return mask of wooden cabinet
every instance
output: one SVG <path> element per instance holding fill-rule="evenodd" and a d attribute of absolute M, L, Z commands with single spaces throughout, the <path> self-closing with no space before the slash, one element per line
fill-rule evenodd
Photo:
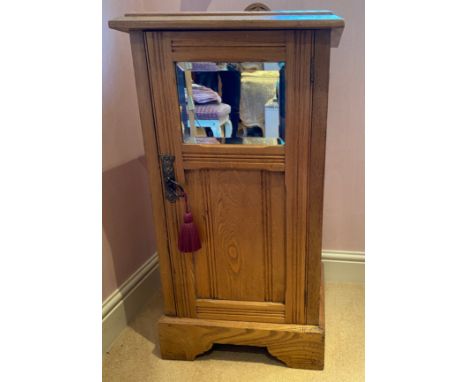
<path fill-rule="evenodd" d="M 291 367 L 322 369 L 325 337 L 321 261 L 322 211 L 330 48 L 337 45 L 345 22 L 328 11 L 284 11 L 280 12 L 258 12 L 159 14 L 136 14 L 109 21 L 110 27 L 130 34 L 142 129 L 150 179 L 154 218 L 164 298 L 165 315 L 159 322 L 161 356 L 166 359 L 193 359 L 216 343 L 261 346 Z M 161 161 L 162 155 L 173 159 L 173 176 L 187 191 L 193 216 L 199 231 L 202 248 L 194 253 L 180 253 L 177 243 L 184 207 L 182 201 L 168 201 L 165 178 L 167 169 Z M 272 104 L 277 105 L 268 112 L 277 114 L 269 120 L 268 131 L 277 131 L 278 137 L 265 137 L 266 130 L 262 114 Z M 221 97 L 206 105 L 196 92 L 211 96 L 217 92 Z M 251 138 L 252 123 L 258 134 Z M 211 88 L 199 83 L 212 83 Z"/>

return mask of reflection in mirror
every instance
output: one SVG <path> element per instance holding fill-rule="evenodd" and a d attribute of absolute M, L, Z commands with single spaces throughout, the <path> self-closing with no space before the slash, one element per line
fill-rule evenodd
<path fill-rule="evenodd" d="M 177 84 L 181 119 L 181 127 L 184 143 L 207 144 L 246 144 L 269 145 L 284 145 L 285 139 L 285 62 L 253 62 L 231 63 L 209 62 L 177 62 L 176 67 Z"/>

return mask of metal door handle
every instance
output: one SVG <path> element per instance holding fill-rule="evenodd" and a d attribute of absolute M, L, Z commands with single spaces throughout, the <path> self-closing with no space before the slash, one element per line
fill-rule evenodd
<path fill-rule="evenodd" d="M 185 191 L 183 187 L 175 180 L 175 175 L 174 166 L 175 156 L 167 154 L 162 154 L 164 155 L 160 155 L 161 163 L 161 167 L 164 185 L 166 199 L 173 204 L 178 198 L 185 196 Z"/>

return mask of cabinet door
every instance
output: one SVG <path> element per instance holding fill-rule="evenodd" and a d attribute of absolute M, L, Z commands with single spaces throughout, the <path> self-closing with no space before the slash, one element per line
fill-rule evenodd
<path fill-rule="evenodd" d="M 192 254 L 180 253 L 177 248 L 178 233 L 183 213 L 183 202 L 164 201 L 164 216 L 158 216 L 166 225 L 172 286 L 177 316 L 211 319 L 252 321 L 278 323 L 318 323 L 318 299 L 320 283 L 321 202 L 310 185 L 318 182 L 319 197 L 323 184 L 323 168 L 314 171 L 312 114 L 314 39 L 314 31 L 209 31 L 203 32 L 146 32 L 146 47 L 149 78 L 152 91 L 157 153 L 175 156 L 175 178 L 187 190 L 194 219 L 200 233 L 202 249 Z"/>

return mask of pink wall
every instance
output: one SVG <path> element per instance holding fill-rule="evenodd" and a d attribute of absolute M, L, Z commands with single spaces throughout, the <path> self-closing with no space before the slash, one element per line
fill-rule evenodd
<path fill-rule="evenodd" d="M 149 258 L 155 251 L 153 228 L 150 216 L 150 203 L 146 168 L 141 158 L 144 154 L 128 35 L 107 29 L 107 20 L 122 15 L 127 12 L 144 11 L 172 12 L 182 10 L 241 10 L 254 1 L 224 0 L 179 0 L 173 1 L 125 0 L 119 1 L 103 0 L 103 214 L 103 299 L 107 297 Z M 332 49 L 326 168 L 323 249 L 364 251 L 364 0 L 340 1 L 263 1 L 273 9 L 330 9 L 345 18 L 346 26 L 339 49 Z"/>
<path fill-rule="evenodd" d="M 102 295 L 103 301 L 115 290 L 149 258 L 156 251 L 151 214 L 151 206 L 146 166 L 142 158 L 144 154 L 130 48 L 128 35 L 111 30 L 107 26 L 107 20 L 120 16 L 129 11 L 143 11 L 156 8 L 161 11 L 176 11 L 180 9 L 180 1 L 162 2 L 131 0 L 120 1 L 104 0 L 102 33 L 103 43 L 102 61 L 103 115 L 103 237 L 103 282 Z"/>

